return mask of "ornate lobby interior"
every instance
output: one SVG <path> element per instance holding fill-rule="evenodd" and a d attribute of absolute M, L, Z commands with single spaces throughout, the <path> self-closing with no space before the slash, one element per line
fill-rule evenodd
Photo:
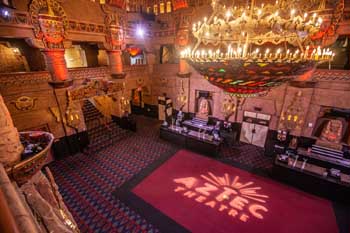
<path fill-rule="evenodd" d="M 208 233 L 350 233 L 350 0 L 340 0 L 0 0 L 0 233 L 68 233 L 159 232 L 170 233 L 185 232 Z"/>

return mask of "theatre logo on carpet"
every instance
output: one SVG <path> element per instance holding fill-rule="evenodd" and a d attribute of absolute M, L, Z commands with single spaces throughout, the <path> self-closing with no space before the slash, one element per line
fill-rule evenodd
<path fill-rule="evenodd" d="M 264 213 L 268 212 L 268 208 L 266 206 L 266 201 L 269 197 L 267 195 L 259 194 L 258 192 L 261 188 L 254 185 L 254 183 L 250 181 L 243 183 L 239 181 L 240 177 L 238 176 L 231 177 L 226 173 L 222 176 L 217 176 L 210 172 L 205 175 L 203 174 L 198 177 L 185 177 L 173 179 L 177 186 L 173 191 L 177 193 L 181 193 L 183 197 L 191 199 L 196 202 L 204 205 L 214 210 L 225 213 L 243 222 L 247 222 L 251 216 L 252 217 L 259 219 L 264 219 Z"/>

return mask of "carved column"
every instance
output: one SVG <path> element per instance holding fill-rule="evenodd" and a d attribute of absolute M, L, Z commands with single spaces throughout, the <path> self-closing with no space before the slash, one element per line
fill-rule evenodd
<path fill-rule="evenodd" d="M 119 79 L 123 79 L 127 75 L 123 72 L 122 55 L 122 48 L 124 44 L 124 32 L 123 30 L 124 14 L 121 12 L 116 13 L 115 11 L 108 8 L 108 7 L 104 6 L 103 8 L 107 15 L 105 19 L 106 31 L 106 42 L 104 46 L 107 51 L 109 59 L 109 65 L 111 70 L 112 78 Z"/>
<path fill-rule="evenodd" d="M 109 59 L 109 64 L 111 71 L 112 77 L 118 79 L 123 79 L 126 75 L 123 71 L 123 67 L 122 60 L 121 56 L 122 52 L 121 50 L 110 50 L 108 51 L 107 51 Z"/>
<path fill-rule="evenodd" d="M 185 59 L 180 58 L 179 65 L 179 70 L 177 74 L 179 78 L 176 83 L 177 83 L 177 89 L 178 91 L 176 103 L 176 108 L 185 112 L 189 112 L 190 92 L 190 79 L 191 73 L 189 70 L 189 66 Z M 190 14 L 187 12 L 180 12 L 176 17 L 179 24 L 177 29 L 176 40 L 176 45 L 178 52 L 179 52 L 188 46 L 189 42 L 189 28 Z"/>
<path fill-rule="evenodd" d="M 63 87 L 71 85 L 72 81 L 73 80 L 70 80 L 68 75 L 68 71 L 64 55 L 65 51 L 64 49 L 45 49 L 41 51 L 44 55 L 48 71 L 50 72 L 52 79 L 51 85 L 52 84 L 57 87 Z"/>
<path fill-rule="evenodd" d="M 66 33 L 68 29 L 68 21 L 64 10 L 60 3 L 56 0 L 47 1 L 37 0 L 36 1 L 32 1 L 29 7 L 29 13 L 32 19 L 35 38 L 31 42 L 32 46 L 40 48 L 45 58 L 47 67 L 52 77 L 52 82 L 49 83 L 56 87 L 65 87 L 71 85 L 73 81 L 68 78 L 68 72 L 64 56 L 64 49 L 67 41 L 65 41 Z"/>
<path fill-rule="evenodd" d="M 23 151 L 23 147 L 20 141 L 19 136 L 17 129 L 13 125 L 12 119 L 8 110 L 1 95 L 0 96 L 0 163 L 2 163 L 6 166 L 8 165 L 12 165 L 20 160 L 22 151 Z"/>

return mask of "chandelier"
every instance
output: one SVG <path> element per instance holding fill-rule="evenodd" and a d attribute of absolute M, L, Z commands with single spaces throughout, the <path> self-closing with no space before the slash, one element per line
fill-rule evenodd
<path fill-rule="evenodd" d="M 193 24 L 192 33 L 198 41 L 193 48 L 185 48 L 180 55 L 185 60 L 197 71 L 212 84 L 221 88 L 232 95 L 243 97 L 255 96 L 265 94 L 272 88 L 314 69 L 320 63 L 332 60 L 334 56 L 333 52 L 316 44 L 311 38 L 320 30 L 323 19 L 312 12 L 303 12 L 296 8 L 298 1 L 288 0 L 277 1 L 273 4 L 268 3 L 257 4 L 255 0 L 247 1 L 236 1 L 230 6 L 224 5 L 223 1 L 213 0 L 211 5 L 213 11 L 209 17 Z M 246 4 L 239 3 L 246 2 Z"/>

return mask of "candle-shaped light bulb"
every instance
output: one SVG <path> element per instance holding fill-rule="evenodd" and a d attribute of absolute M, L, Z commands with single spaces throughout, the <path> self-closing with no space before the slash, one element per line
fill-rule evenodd
<path fill-rule="evenodd" d="M 276 59 L 277 57 L 282 58 L 280 57 L 281 53 L 281 50 L 282 49 L 278 48 L 276 54 Z"/>
<path fill-rule="evenodd" d="M 207 19 L 207 17 L 204 17 L 204 23 L 206 23 Z"/>
<path fill-rule="evenodd" d="M 304 13 L 304 20 L 307 18 L 308 14 L 309 13 Z"/>
<path fill-rule="evenodd" d="M 291 20 L 293 18 L 296 11 L 297 10 L 293 9 L 291 11 Z"/>
<path fill-rule="evenodd" d="M 228 10 L 226 13 L 226 17 L 228 20 L 231 16 L 231 12 Z"/>
<path fill-rule="evenodd" d="M 318 19 L 318 23 L 321 25 L 323 21 L 323 20 L 320 16 Z"/>
<path fill-rule="evenodd" d="M 261 13 L 262 15 L 262 10 L 260 9 L 259 8 L 257 14 L 260 19 Z"/>

